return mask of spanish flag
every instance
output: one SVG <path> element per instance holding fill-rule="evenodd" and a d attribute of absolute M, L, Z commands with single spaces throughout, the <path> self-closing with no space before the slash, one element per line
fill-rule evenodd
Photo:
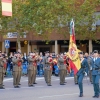
<path fill-rule="evenodd" d="M 2 15 L 5 16 L 12 16 L 12 0 L 1 0 L 2 4 Z"/>
<path fill-rule="evenodd" d="M 81 63 L 80 60 L 78 52 L 79 54 L 79 50 L 77 49 L 75 36 L 74 23 L 73 18 L 72 21 L 70 23 L 70 37 L 69 50 L 67 54 L 70 59 L 69 62 L 69 64 L 72 70 L 74 70 L 74 74 L 76 74 L 81 67 Z"/>

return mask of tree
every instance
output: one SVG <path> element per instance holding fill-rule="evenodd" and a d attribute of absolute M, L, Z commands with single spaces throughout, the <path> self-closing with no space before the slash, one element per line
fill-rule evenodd
<path fill-rule="evenodd" d="M 81 36 L 81 39 L 90 38 L 95 39 L 96 34 L 99 30 L 100 29 L 92 30 L 94 26 L 93 25 L 100 17 L 100 16 L 97 16 L 94 14 L 96 10 L 96 7 L 100 4 L 99 0 L 66 0 L 26 0 L 27 3 L 24 4 L 22 8 L 23 13 L 25 16 L 26 21 L 24 21 L 25 26 L 26 24 L 30 25 L 30 29 L 31 27 L 33 32 L 33 29 L 37 33 L 42 32 L 40 33 L 48 33 L 47 35 L 53 31 L 54 29 L 58 30 L 58 34 L 59 33 L 59 29 L 61 30 L 60 32 L 62 35 L 61 29 L 64 28 L 65 28 L 65 31 L 63 31 L 64 34 L 68 33 L 69 35 L 69 23 L 71 20 L 73 18 L 75 22 L 75 28 L 77 35 Z M 43 35 L 45 34 L 41 34 Z"/>
<path fill-rule="evenodd" d="M 24 32 L 32 32 L 35 34 L 40 33 L 44 38 L 46 40 L 48 39 L 49 35 L 50 34 L 55 30 L 60 34 L 64 34 L 66 37 L 68 33 L 69 35 L 69 23 L 71 20 L 73 18 L 75 22 L 75 27 L 76 35 L 81 37 L 79 38 L 82 39 L 86 39 L 90 38 L 91 39 L 95 39 L 96 37 L 96 33 L 100 30 L 99 28 L 92 30 L 90 29 L 93 29 L 93 23 L 95 23 L 99 18 L 100 20 L 100 16 L 96 16 L 94 13 L 96 12 L 96 8 L 99 4 L 100 6 L 100 1 L 98 0 L 59 0 L 13 0 L 13 16 L 11 17 L 5 17 L 1 15 L 0 16 L 1 20 L 2 18 L 2 34 L 9 32 L 17 32 L 18 34 L 17 40 L 18 44 L 18 48 L 20 48 L 20 35 Z M 1 9 L 0 12 L 1 14 Z M 46 33 L 48 34 L 45 34 Z"/>

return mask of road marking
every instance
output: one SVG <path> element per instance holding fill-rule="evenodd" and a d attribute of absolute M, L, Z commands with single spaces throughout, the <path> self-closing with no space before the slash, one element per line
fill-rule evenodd
<path fill-rule="evenodd" d="M 39 88 L 45 87 L 43 86 L 34 86 L 32 87 L 26 87 L 14 88 L 7 88 L 0 90 L 0 91 L 4 90 L 8 90 L 19 89 L 28 89 L 26 88 L 30 89 Z"/>
<path fill-rule="evenodd" d="M 70 95 L 75 95 L 80 93 L 74 93 L 72 94 L 67 94 L 57 95 L 45 96 L 39 97 L 40 99 L 45 98 L 47 98 L 58 97 Z"/>
<path fill-rule="evenodd" d="M 37 78 L 36 81 L 42 81 L 40 80 L 44 79 L 44 76 L 43 78 Z M 61 79 L 57 78 L 59 79 L 53 79 L 55 78 L 52 79 L 51 77 L 51 81 L 56 81 Z M 75 77 L 66 77 L 68 78 L 64 78 L 67 79 L 73 79 Z M 29 81 L 27 80 L 29 79 L 25 80 L 23 81 Z"/>
<path fill-rule="evenodd" d="M 7 81 L 13 80 L 13 78 L 8 78 L 10 79 L 4 79 L 4 82 Z"/>

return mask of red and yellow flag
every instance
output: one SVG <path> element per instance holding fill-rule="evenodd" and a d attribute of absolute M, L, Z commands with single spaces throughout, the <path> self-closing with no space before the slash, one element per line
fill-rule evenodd
<path fill-rule="evenodd" d="M 12 0 L 1 0 L 2 4 L 2 15 L 5 16 L 12 16 Z"/>
<path fill-rule="evenodd" d="M 69 49 L 68 53 L 67 53 L 70 59 L 69 62 L 71 69 L 74 70 L 74 74 L 76 74 L 81 67 L 81 63 L 79 57 L 79 53 L 78 55 L 79 50 L 77 49 L 75 36 L 74 23 L 73 18 L 70 24 L 70 38 Z"/>

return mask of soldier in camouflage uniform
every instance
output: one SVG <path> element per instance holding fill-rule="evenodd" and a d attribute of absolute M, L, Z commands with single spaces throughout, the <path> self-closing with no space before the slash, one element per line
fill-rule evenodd
<path fill-rule="evenodd" d="M 1 52 L 0 53 L 0 89 L 4 89 L 3 84 L 4 71 L 3 64 L 3 58 Z"/>
<path fill-rule="evenodd" d="M 33 57 L 33 53 L 30 53 L 29 57 L 28 58 L 29 65 L 28 66 L 28 85 L 29 87 L 33 86 L 34 76 L 34 68 L 33 63 L 35 60 L 34 55 Z"/>
<path fill-rule="evenodd" d="M 60 79 L 60 85 L 66 85 L 64 84 L 65 82 L 65 75 L 66 65 L 64 65 L 65 58 L 64 60 L 63 56 L 64 58 L 63 54 L 61 54 L 58 60 L 58 64 L 60 72 L 59 71 Z"/>

